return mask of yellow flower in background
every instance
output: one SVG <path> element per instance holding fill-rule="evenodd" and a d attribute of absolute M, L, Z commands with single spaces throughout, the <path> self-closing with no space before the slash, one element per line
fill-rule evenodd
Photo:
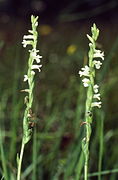
<path fill-rule="evenodd" d="M 43 25 L 39 27 L 41 28 L 40 29 L 39 32 L 40 30 L 40 35 L 46 36 L 47 35 L 51 33 L 52 31 L 52 27 L 48 25 Z"/>
<path fill-rule="evenodd" d="M 67 49 L 67 54 L 70 55 L 74 54 L 76 52 L 77 48 L 77 46 L 73 44 L 72 44 L 68 46 Z"/>

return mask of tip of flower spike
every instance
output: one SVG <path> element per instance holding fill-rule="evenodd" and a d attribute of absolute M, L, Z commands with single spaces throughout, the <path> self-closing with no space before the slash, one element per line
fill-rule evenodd
<path fill-rule="evenodd" d="M 35 24 L 33 25 L 38 26 L 38 22 L 37 19 L 38 21 L 38 16 L 35 17 L 34 15 L 31 15 L 31 20 L 32 24 Z"/>
<path fill-rule="evenodd" d="M 96 41 L 99 35 L 99 30 L 96 25 L 95 22 L 91 28 L 92 36 L 92 38 Z"/>
<path fill-rule="evenodd" d="M 92 27 L 95 31 L 97 28 L 97 27 L 95 23 L 94 22 Z"/>

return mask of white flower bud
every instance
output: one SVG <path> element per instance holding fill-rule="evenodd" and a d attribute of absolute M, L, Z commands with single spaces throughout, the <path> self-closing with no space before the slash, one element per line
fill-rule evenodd
<path fill-rule="evenodd" d="M 100 61 L 98 61 L 94 60 L 93 62 L 96 68 L 96 69 L 100 69 L 100 68 L 102 64 Z"/>
<path fill-rule="evenodd" d="M 87 65 L 83 68 L 81 68 L 82 70 L 83 71 L 79 71 L 80 77 L 83 76 L 89 76 L 90 72 L 90 70 L 88 66 Z"/>
<path fill-rule="evenodd" d="M 24 35 L 23 38 L 25 40 L 30 39 L 34 39 L 34 36 L 32 35 Z"/>
<path fill-rule="evenodd" d="M 42 56 L 38 55 L 37 56 L 37 52 L 39 52 L 39 50 L 29 50 L 29 51 L 31 54 L 32 58 L 36 60 L 37 63 L 40 63 L 40 58 L 42 58 Z"/>
<path fill-rule="evenodd" d="M 24 81 L 23 79 L 24 82 L 28 80 L 28 76 L 26 75 L 24 75 Z"/>
<path fill-rule="evenodd" d="M 100 94 L 94 94 L 93 98 L 95 98 L 99 100 L 100 100 Z"/>
<path fill-rule="evenodd" d="M 32 65 L 32 69 L 31 67 L 32 71 L 33 69 L 37 69 L 40 73 L 41 70 L 40 67 L 41 69 L 42 65 Z"/>
<path fill-rule="evenodd" d="M 98 93 L 98 88 L 100 87 L 96 84 L 97 85 L 94 85 L 93 89 L 95 93 Z"/>
<path fill-rule="evenodd" d="M 93 102 L 91 106 L 94 107 L 96 107 L 101 108 L 101 104 L 103 103 L 99 102 Z"/>
<path fill-rule="evenodd" d="M 87 78 L 85 78 L 82 80 L 84 87 L 88 87 L 90 82 L 91 81 Z"/>
<path fill-rule="evenodd" d="M 102 58 L 100 59 L 104 60 L 104 52 L 101 52 L 101 50 L 95 50 L 94 57 L 95 58 Z"/>

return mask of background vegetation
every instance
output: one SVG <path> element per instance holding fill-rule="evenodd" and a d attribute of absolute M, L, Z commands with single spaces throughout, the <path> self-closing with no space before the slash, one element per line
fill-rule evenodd
<path fill-rule="evenodd" d="M 14 4 L 12 0 L 8 7 L 11 7 L 11 12 L 7 11 L 7 7 L 1 3 L 0 38 L 0 175 L 2 179 L 3 171 L 7 180 L 15 180 L 16 168 L 16 156 L 20 149 L 22 134 L 22 119 L 25 106 L 23 100 L 25 95 L 19 91 L 24 89 L 23 76 L 26 71 L 27 57 L 28 55 L 21 45 L 23 34 L 25 34 L 30 27 L 29 21 L 31 13 L 41 14 L 39 22 L 39 45 L 40 53 L 43 57 L 42 61 L 43 65 L 42 72 L 36 78 L 36 82 L 34 108 L 36 125 L 33 130 L 33 139 L 27 144 L 23 161 L 22 178 L 27 180 L 57 180 L 61 179 L 68 180 L 77 180 L 83 178 L 83 155 L 81 152 L 81 142 L 84 132 L 84 126 L 80 126 L 84 118 L 84 109 L 86 94 L 86 90 L 82 87 L 80 78 L 78 74 L 79 69 L 87 62 L 88 41 L 85 35 L 91 31 L 89 30 L 94 21 L 100 30 L 100 37 L 98 43 L 98 47 L 105 51 L 105 61 L 97 79 L 100 83 L 101 89 L 102 104 L 102 109 L 94 111 L 94 118 L 92 136 L 90 148 L 90 179 L 116 180 L 118 177 L 118 147 L 117 143 L 118 133 L 118 126 L 117 122 L 118 112 L 117 94 L 118 90 L 118 63 L 117 59 L 118 53 L 118 44 L 117 9 L 117 5 L 116 1 L 101 1 L 101 4 L 92 4 L 92 1 L 83 1 L 83 6 L 80 4 L 77 5 L 78 8 L 73 9 L 74 4 L 78 3 L 75 0 L 73 5 L 69 2 L 63 6 L 60 5 L 56 14 L 52 9 L 51 3 L 44 1 L 49 10 L 45 16 L 46 8 L 40 12 L 40 10 L 33 10 L 30 7 L 32 1 L 26 6 L 17 6 L 19 13 L 14 12 L 12 8 Z M 96 16 L 95 9 L 105 5 L 107 12 L 100 12 Z M 75 16 L 80 18 L 71 19 L 72 15 L 70 12 L 74 12 Z M 92 11 L 93 15 L 85 14 Z M 100 177 L 100 170 L 104 175 Z M 113 8 L 107 9 L 107 6 L 111 8 L 114 3 Z M 55 18 L 50 19 L 55 14 Z M 63 15 L 67 12 L 68 16 Z M 6 7 L 5 11 L 2 7 Z M 69 11 L 69 6 L 72 11 Z M 8 5 L 7 1 L 4 2 Z M 84 6 L 85 4 L 90 6 Z M 27 6 L 27 10 L 25 14 L 25 12 Z M 20 7 L 22 7 L 20 12 Z"/>

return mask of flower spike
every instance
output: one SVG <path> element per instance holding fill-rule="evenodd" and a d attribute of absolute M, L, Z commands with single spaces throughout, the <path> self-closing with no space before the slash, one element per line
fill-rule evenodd
<path fill-rule="evenodd" d="M 95 83 L 96 70 L 100 69 L 102 65 L 102 62 L 98 59 L 104 60 L 104 52 L 103 52 L 100 50 L 96 49 L 96 41 L 98 38 L 99 34 L 99 30 L 96 26 L 94 23 L 92 28 L 91 26 L 91 31 L 92 35 L 91 36 L 87 34 L 87 38 L 89 39 L 89 50 L 88 55 L 89 61 L 88 65 L 84 65 L 86 66 L 80 70 L 79 73 L 80 77 L 85 77 L 82 79 L 83 85 L 83 86 L 87 88 L 87 92 L 86 107 L 84 124 L 86 125 L 85 128 L 85 136 L 82 141 L 82 148 L 84 155 L 85 159 L 84 174 L 84 180 L 87 180 L 88 172 L 87 173 L 88 169 L 89 151 L 89 143 L 91 135 L 91 125 L 93 118 L 92 113 L 93 115 L 93 109 L 94 107 L 101 108 L 101 104 L 102 104 L 100 95 L 99 90 L 99 86 L 96 84 Z"/>

